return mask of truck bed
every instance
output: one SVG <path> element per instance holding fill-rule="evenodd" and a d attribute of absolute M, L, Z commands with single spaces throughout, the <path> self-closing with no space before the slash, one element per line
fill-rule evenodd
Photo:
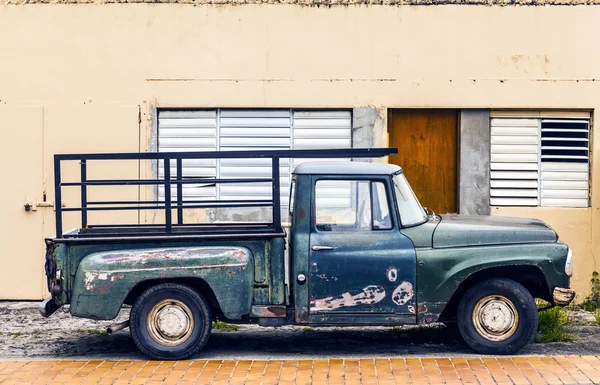
<path fill-rule="evenodd" d="M 312 159 L 333 158 L 356 158 L 379 157 L 397 153 L 397 149 L 330 149 L 326 150 L 273 150 L 251 151 L 185 152 L 121 153 L 105 154 L 58 154 L 54 156 L 56 228 L 56 240 L 95 239 L 112 239 L 162 237 L 275 237 L 282 236 L 281 215 L 280 159 L 308 158 Z M 249 163 L 272 168 L 269 178 L 248 177 L 226 178 L 212 175 L 186 175 L 183 171 L 184 163 L 213 161 L 220 159 L 247 159 Z M 186 223 L 185 210 L 242 209 L 263 210 L 269 218 L 264 222 L 249 223 L 245 222 L 227 223 L 208 220 L 202 223 Z M 203 187 L 232 186 L 257 186 L 270 186 L 267 193 L 257 196 L 241 197 L 231 200 L 200 196 L 184 196 L 184 186 Z M 135 179 L 92 179 L 87 171 L 100 169 L 107 162 L 124 165 L 136 162 L 139 169 L 146 167 L 153 170 L 154 179 Z M 161 223 L 144 223 L 138 218 L 139 224 L 108 223 L 90 225 L 89 215 L 100 212 L 139 211 L 161 213 Z M 63 232 L 63 214 L 68 212 L 79 214 L 81 225 L 79 229 Z M 107 202 L 88 198 L 96 187 L 112 190 L 110 196 L 116 198 Z M 78 193 L 80 205 L 75 198 L 68 207 L 63 207 L 63 188 L 74 188 Z M 72 170 L 74 164 L 78 167 L 79 181 L 71 175 L 64 180 L 62 175 L 63 167 Z M 138 199 L 131 199 L 131 195 L 124 196 L 125 187 L 138 187 Z M 139 192 L 141 188 L 154 190 L 146 195 L 151 200 L 142 200 Z M 164 192 L 162 197 L 158 193 L 159 187 Z"/>

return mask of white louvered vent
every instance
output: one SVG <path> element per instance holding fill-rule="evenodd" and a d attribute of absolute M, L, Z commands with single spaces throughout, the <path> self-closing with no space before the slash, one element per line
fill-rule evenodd
<path fill-rule="evenodd" d="M 585 207 L 589 206 L 589 119 L 529 119 L 495 118 L 491 120 L 490 204 L 500 206 L 530 206 Z"/>
<path fill-rule="evenodd" d="M 224 151 L 271 150 L 280 150 L 291 149 L 291 111 L 287 109 L 283 110 L 221 110 L 219 121 L 219 150 Z M 219 164 L 219 178 L 271 178 L 271 159 L 220 159 Z M 224 184 L 219 186 L 219 198 L 225 200 L 267 200 L 272 198 L 271 183 L 254 183 L 252 184 Z M 289 159 L 280 159 L 281 191 L 281 202 L 287 204 L 290 182 Z"/>
<path fill-rule="evenodd" d="M 541 206 L 577 207 L 587 207 L 589 191 L 589 120 L 570 120 L 544 119 L 541 123 Z"/>
<path fill-rule="evenodd" d="M 538 129 L 539 123 L 537 119 L 491 119 L 491 137 L 490 204 L 502 206 L 536 206 L 538 202 L 538 156 L 539 152 Z"/>
<path fill-rule="evenodd" d="M 293 130 L 293 143 L 294 149 L 337 148 L 351 148 L 351 116 L 350 111 L 294 111 L 293 118 L 294 129 Z M 351 199 L 350 182 L 347 188 L 341 188 L 339 183 L 330 183 L 326 181 L 322 181 L 319 191 L 320 201 L 322 206 L 333 207 L 349 207 Z M 350 159 L 295 159 L 293 162 L 293 169 L 301 163 L 319 161 L 350 161 Z"/>
<path fill-rule="evenodd" d="M 158 122 L 158 151 L 229 151 L 294 149 L 351 148 L 351 113 L 347 110 L 331 110 L 305 111 L 286 109 L 218 109 L 214 110 L 179 111 L 160 111 Z M 222 159 L 217 161 L 212 160 L 200 161 L 184 161 L 183 177 L 254 178 L 271 178 L 271 169 L 270 160 L 252 159 Z M 271 183 L 257 183 L 255 184 L 223 184 L 218 187 L 202 185 L 184 185 L 184 198 L 235 200 L 256 200 L 271 199 Z M 298 159 L 292 165 L 289 159 L 281 159 L 280 164 L 282 213 L 284 220 L 287 213 L 288 198 L 290 189 L 291 172 L 297 164 L 317 159 Z M 176 200 L 176 187 L 172 186 L 171 196 Z M 171 168 L 171 175 L 175 176 L 176 170 L 174 163 Z M 164 197 L 164 191 L 159 188 L 159 198 Z M 159 169 L 159 177 L 163 175 L 162 169 Z M 338 190 L 338 198 L 342 198 Z"/>
<path fill-rule="evenodd" d="M 329 149 L 346 148 L 351 148 L 351 116 L 350 111 L 294 111 L 293 116 L 293 149 L 314 149 L 325 148 Z M 319 161 L 348 161 L 351 159 L 295 159 L 292 166 L 292 170 L 301 163 Z"/>
<path fill-rule="evenodd" d="M 217 110 L 200 110 L 198 111 L 160 111 L 158 118 L 158 152 L 217 151 Z M 216 178 L 216 160 L 208 159 L 199 159 L 197 160 L 183 160 L 183 178 Z M 213 200 L 217 197 L 214 185 L 193 184 L 185 184 L 183 188 L 183 198 L 193 200 Z M 163 163 L 161 160 L 158 165 L 159 179 L 164 175 Z M 177 200 L 176 186 L 171 186 L 171 200 Z M 176 166 L 173 161 L 170 172 L 172 176 L 176 177 Z M 164 198 L 164 188 L 159 186 L 158 191 L 160 200 Z"/>

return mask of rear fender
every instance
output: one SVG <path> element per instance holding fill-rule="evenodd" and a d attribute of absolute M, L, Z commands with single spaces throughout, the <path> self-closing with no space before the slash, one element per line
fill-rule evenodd
<path fill-rule="evenodd" d="M 187 278 L 200 278 L 212 289 L 221 310 L 226 317 L 232 319 L 240 319 L 242 315 L 250 313 L 254 270 L 253 256 L 248 249 L 240 247 L 187 247 L 185 248 L 173 248 L 130 250 L 123 250 L 94 253 L 87 256 L 80 262 L 73 284 L 70 310 L 73 315 L 81 317 L 106 320 L 115 318 L 130 291 L 137 285 L 148 280 L 173 280 Z"/>

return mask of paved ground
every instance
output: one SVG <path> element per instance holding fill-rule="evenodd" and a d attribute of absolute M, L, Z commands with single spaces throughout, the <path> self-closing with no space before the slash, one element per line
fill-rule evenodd
<path fill-rule="evenodd" d="M 170 362 L 150 361 L 52 361 L 0 362 L 0 384 L 5 385 L 23 384 L 38 385 L 80 384 L 85 385 L 131 384 L 164 385 L 276 385 L 334 385 L 451 384 L 520 384 L 583 384 L 600 383 L 600 358 L 592 356 L 556 356 L 550 357 L 479 358 L 472 359 L 456 358 L 354 359 L 262 361 L 208 360 Z"/>
<path fill-rule="evenodd" d="M 288 326 L 280 328 L 263 328 L 252 325 L 242 325 L 238 331 L 213 331 L 207 346 L 195 359 L 258 359 L 262 360 L 354 358 L 435 357 L 480 357 L 466 346 L 456 331 L 439 325 L 429 328 L 387 328 L 383 327 L 333 328 L 309 328 Z M 0 303 L 0 360 L 61 359 L 105 360 L 125 360 L 146 359 L 136 348 L 127 329 L 110 336 L 104 332 L 109 325 L 128 318 L 128 309 L 123 310 L 116 321 L 95 321 L 73 317 L 61 310 L 46 319 L 39 315 L 32 304 L 22 303 Z M 600 328 L 580 320 L 573 324 L 575 341 L 567 343 L 531 344 L 519 353 L 525 355 L 600 355 Z"/>
<path fill-rule="evenodd" d="M 117 320 L 105 322 L 74 318 L 61 310 L 48 319 L 40 317 L 32 303 L 0 303 L 0 385 L 76 384 L 85 385 L 176 385 L 339 385 L 444 384 L 583 384 L 600 383 L 600 328 L 581 314 L 573 316 L 572 329 L 576 341 L 567 343 L 533 344 L 522 350 L 519 357 L 492 357 L 475 355 L 462 341 L 456 330 L 438 324 L 428 328 L 326 328 L 316 329 L 288 326 L 276 329 L 245 325 L 234 331 L 214 330 L 206 348 L 194 360 L 174 362 L 149 361 L 138 352 L 127 329 L 110 336 L 104 332 L 107 326 L 128 318 L 128 309 L 123 309 Z"/>

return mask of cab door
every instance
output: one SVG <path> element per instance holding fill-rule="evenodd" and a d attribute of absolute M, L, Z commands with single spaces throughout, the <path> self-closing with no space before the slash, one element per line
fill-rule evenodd
<path fill-rule="evenodd" d="M 415 323 L 416 283 L 416 254 L 411 240 L 400 233 L 398 219 L 394 208 L 389 177 L 383 176 L 379 179 L 346 178 L 342 179 L 320 178 L 315 181 L 313 199 L 313 216 L 309 244 L 309 322 L 327 324 L 357 323 L 362 324 L 392 324 Z"/>

